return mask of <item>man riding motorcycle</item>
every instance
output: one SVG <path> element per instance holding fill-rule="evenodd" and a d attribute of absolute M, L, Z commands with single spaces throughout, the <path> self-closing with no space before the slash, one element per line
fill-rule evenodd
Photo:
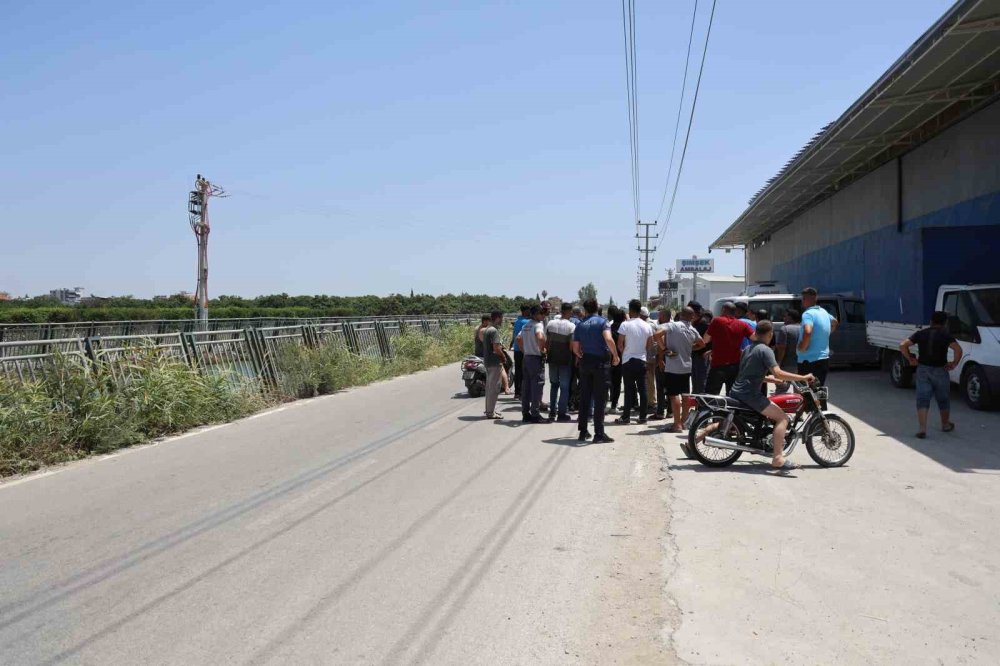
<path fill-rule="evenodd" d="M 781 369 L 770 346 L 773 335 L 773 324 L 767 320 L 762 320 L 757 323 L 756 333 L 751 337 L 751 345 L 742 352 L 737 379 L 728 395 L 742 402 L 762 415 L 774 422 L 772 469 L 788 469 L 796 467 L 784 458 L 784 442 L 789 423 L 789 417 L 782 409 L 773 403 L 762 393 L 761 388 L 765 381 L 772 383 L 794 381 L 815 382 L 815 377 L 811 374 L 801 375 L 788 372 Z M 712 424 L 697 433 L 697 441 L 703 441 L 706 436 L 718 428 L 718 424 Z"/>

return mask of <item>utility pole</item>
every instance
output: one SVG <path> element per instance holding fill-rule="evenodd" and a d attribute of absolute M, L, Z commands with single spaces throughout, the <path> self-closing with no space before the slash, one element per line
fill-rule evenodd
<path fill-rule="evenodd" d="M 642 233 L 637 232 L 635 238 L 644 240 L 644 246 L 638 246 L 637 250 L 640 254 L 639 300 L 645 302 L 648 297 L 648 286 L 649 276 L 652 265 L 652 254 L 655 253 L 655 247 L 650 249 L 650 241 L 658 238 L 658 234 L 651 234 L 651 229 L 656 227 L 658 223 L 647 223 L 637 222 L 637 227 L 643 227 Z"/>
<path fill-rule="evenodd" d="M 214 185 L 198 173 L 195 183 L 195 189 L 190 192 L 188 201 L 189 223 L 196 237 L 198 250 L 197 284 L 195 295 L 195 316 L 198 321 L 198 330 L 207 330 L 208 326 L 208 238 L 210 231 L 210 225 L 208 213 L 209 199 L 214 196 L 219 197 L 227 196 L 222 187 Z"/>

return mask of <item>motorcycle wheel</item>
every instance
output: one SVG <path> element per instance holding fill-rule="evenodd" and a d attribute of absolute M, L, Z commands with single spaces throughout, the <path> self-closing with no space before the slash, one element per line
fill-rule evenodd
<path fill-rule="evenodd" d="M 718 424 L 719 428 L 711 436 L 730 441 L 735 444 L 744 445 L 745 438 L 741 428 L 735 420 L 731 424 L 727 433 L 720 433 L 721 427 L 729 415 L 708 412 L 696 418 L 689 429 L 687 447 L 693 455 L 701 464 L 711 467 L 725 467 L 734 463 L 742 455 L 741 451 L 720 448 L 705 442 L 697 443 L 696 436 L 698 431 L 713 424 Z"/>
<path fill-rule="evenodd" d="M 826 468 L 843 466 L 852 456 L 855 449 L 855 435 L 850 425 L 842 418 L 836 415 L 827 415 L 826 419 L 829 425 L 830 434 L 828 436 L 820 418 L 814 418 L 806 425 L 803 435 L 808 453 L 813 460 L 819 465 Z"/>
<path fill-rule="evenodd" d="M 478 381 L 471 381 L 466 384 L 470 397 L 476 398 L 484 396 L 485 392 L 485 383 Z"/>

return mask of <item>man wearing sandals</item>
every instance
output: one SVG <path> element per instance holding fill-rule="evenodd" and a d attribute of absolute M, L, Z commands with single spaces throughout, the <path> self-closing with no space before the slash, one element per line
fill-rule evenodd
<path fill-rule="evenodd" d="M 774 422 L 773 441 L 773 456 L 771 465 L 773 469 L 787 469 L 796 467 L 784 458 L 784 443 L 790 419 L 782 410 L 760 392 L 764 381 L 796 381 L 812 383 L 816 378 L 811 374 L 801 375 L 783 371 L 780 367 L 770 346 L 773 335 L 773 324 L 768 320 L 762 320 L 757 323 L 756 331 L 751 338 L 751 345 L 742 352 L 737 379 L 728 395 L 742 402 L 767 418 Z M 718 424 L 712 424 L 696 434 L 697 439 L 702 442 L 706 436 L 718 428 Z"/>
<path fill-rule="evenodd" d="M 502 325 L 503 315 L 501 311 L 496 310 L 491 313 L 491 325 L 482 331 L 484 358 L 487 374 L 485 390 L 485 417 L 491 419 L 501 419 L 502 415 L 495 410 L 501 386 L 502 378 L 501 373 L 506 359 L 498 329 Z"/>
<path fill-rule="evenodd" d="M 916 398 L 919 430 L 915 437 L 922 439 L 926 437 L 927 418 L 932 396 L 935 398 L 940 412 L 942 431 L 947 432 L 954 430 L 954 425 L 950 420 L 950 385 L 949 372 L 959 365 L 963 353 L 959 344 L 946 328 L 948 314 L 942 310 L 932 313 L 930 326 L 920 330 L 901 342 L 899 346 L 901 353 L 911 366 L 917 367 L 916 376 Z M 919 347 L 917 359 L 910 352 L 910 347 L 915 344 Z M 946 356 L 950 348 L 954 353 L 954 359 L 949 363 Z"/>
<path fill-rule="evenodd" d="M 692 307 L 684 307 L 674 321 L 662 325 L 661 332 L 665 337 L 663 344 L 666 350 L 663 363 L 663 373 L 666 395 L 670 401 L 673 418 L 673 425 L 668 432 L 681 432 L 688 413 L 688 404 L 681 405 L 681 396 L 690 392 L 692 369 L 692 352 L 704 347 L 705 343 L 691 323 L 696 316 Z"/>

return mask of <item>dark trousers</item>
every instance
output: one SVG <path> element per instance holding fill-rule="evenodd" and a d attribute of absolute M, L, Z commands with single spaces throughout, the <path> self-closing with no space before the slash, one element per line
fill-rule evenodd
<path fill-rule="evenodd" d="M 709 369 L 709 364 L 704 354 L 692 354 L 692 393 L 697 394 L 702 394 L 706 392 L 706 387 Z"/>
<path fill-rule="evenodd" d="M 829 358 L 816 361 L 803 361 L 798 363 L 798 374 L 813 374 L 817 379 L 820 386 L 825 386 L 829 369 Z"/>
<path fill-rule="evenodd" d="M 595 435 L 599 436 L 604 434 L 604 419 L 610 375 L 610 361 L 605 357 L 584 355 L 580 362 L 578 370 L 580 391 L 580 400 L 578 422 L 579 431 L 586 431 L 588 422 L 591 417 L 591 406 L 593 402 L 593 418 Z"/>
<path fill-rule="evenodd" d="M 639 418 L 643 419 L 647 418 L 648 400 L 646 388 L 646 365 L 644 361 L 634 357 L 624 364 L 623 375 L 625 386 L 625 402 L 622 414 L 622 419 L 627 419 L 636 405 L 638 396 L 638 404 Z"/>
<path fill-rule="evenodd" d="M 610 367 L 610 402 L 612 408 L 617 408 L 621 394 L 622 388 L 622 381 L 623 375 L 622 370 L 622 366 L 620 365 Z"/>
<path fill-rule="evenodd" d="M 579 375 L 578 364 L 574 362 L 571 365 L 571 372 L 569 390 L 569 410 L 571 411 L 578 410 L 579 404 Z"/>
<path fill-rule="evenodd" d="M 816 377 L 817 381 L 820 386 L 825 386 L 829 369 L 829 359 L 822 359 L 817 361 L 805 361 L 798 363 L 798 374 L 812 374 Z M 827 409 L 827 400 L 821 400 L 821 406 L 824 410 Z"/>
<path fill-rule="evenodd" d="M 712 367 L 709 373 L 705 392 L 709 394 L 720 394 L 724 384 L 728 395 L 738 376 L 739 370 L 739 364 L 732 364 L 730 365 L 718 366 Z"/>
<path fill-rule="evenodd" d="M 520 397 L 521 393 L 523 377 L 523 362 L 524 356 L 523 352 L 516 350 L 514 352 L 514 374 L 513 378 L 515 397 Z"/>
<path fill-rule="evenodd" d="M 544 386 L 544 366 L 541 355 L 523 355 L 521 396 L 522 414 L 523 418 L 540 418 L 539 410 Z"/>
<path fill-rule="evenodd" d="M 658 416 L 662 416 L 671 411 L 671 406 L 667 398 L 667 378 L 665 370 L 656 369 L 655 384 L 656 394 L 655 399 L 656 403 L 655 412 Z"/>

